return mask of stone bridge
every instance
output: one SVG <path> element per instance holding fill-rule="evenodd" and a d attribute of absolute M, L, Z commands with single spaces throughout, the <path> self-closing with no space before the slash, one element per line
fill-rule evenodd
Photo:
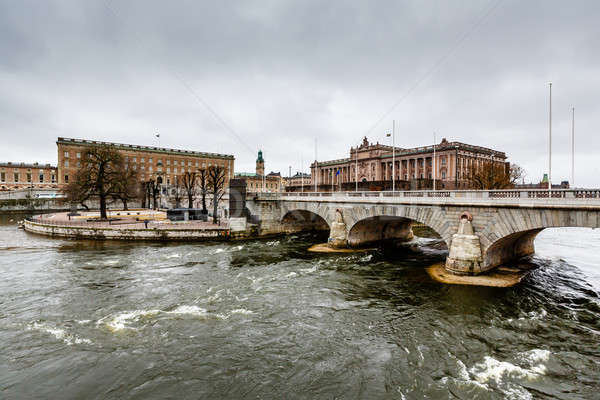
<path fill-rule="evenodd" d="M 362 246 L 386 240 L 410 240 L 412 236 L 411 225 L 416 222 L 426 225 L 438 233 L 450 250 L 445 269 L 457 274 L 477 274 L 533 253 L 535 236 L 543 229 L 553 227 L 600 227 L 600 190 L 499 190 L 495 191 L 430 191 L 386 192 L 272 193 L 248 194 L 246 205 L 250 213 L 258 223 L 260 234 L 288 233 L 311 229 L 330 230 L 329 242 L 333 247 Z"/>

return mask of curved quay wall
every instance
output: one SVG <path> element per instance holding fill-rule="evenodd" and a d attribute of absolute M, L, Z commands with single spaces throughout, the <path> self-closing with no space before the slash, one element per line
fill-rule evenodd
<path fill-rule="evenodd" d="M 54 237 L 78 239 L 113 240 L 134 240 L 165 241 L 195 241 L 218 240 L 229 240 L 231 237 L 228 229 L 157 229 L 153 228 L 127 229 L 100 227 L 92 227 L 57 225 L 36 222 L 25 219 L 23 227 L 27 232 Z"/>

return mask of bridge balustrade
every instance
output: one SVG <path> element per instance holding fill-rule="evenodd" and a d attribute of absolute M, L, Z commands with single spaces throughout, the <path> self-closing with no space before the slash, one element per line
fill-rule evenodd
<path fill-rule="evenodd" d="M 324 197 L 333 198 L 403 198 L 423 199 L 423 201 L 432 201 L 439 199 L 446 202 L 452 199 L 463 200 L 498 201 L 503 200 L 511 202 L 522 202 L 539 200 L 544 201 L 564 199 L 568 203 L 583 201 L 593 201 L 600 198 L 600 189 L 573 189 L 541 190 L 532 189 L 528 190 L 462 190 L 452 191 L 448 190 L 438 191 L 427 190 L 415 191 L 359 191 L 337 192 L 294 192 L 272 193 L 248 193 L 256 198 L 268 199 L 291 198 L 320 198 Z"/>

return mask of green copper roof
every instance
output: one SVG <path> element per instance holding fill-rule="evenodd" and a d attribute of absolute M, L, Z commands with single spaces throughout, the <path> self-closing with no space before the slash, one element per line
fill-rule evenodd
<path fill-rule="evenodd" d="M 264 162 L 263 157 L 262 150 L 260 150 L 259 149 L 258 154 L 257 162 Z"/>

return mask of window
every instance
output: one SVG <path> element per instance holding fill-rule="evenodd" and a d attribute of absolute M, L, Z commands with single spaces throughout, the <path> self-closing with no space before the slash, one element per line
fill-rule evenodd
<path fill-rule="evenodd" d="M 166 169 L 167 173 L 170 173 L 170 167 L 167 167 Z"/>
<path fill-rule="evenodd" d="M 52 174 L 51 177 L 51 181 L 52 183 L 56 183 L 56 178 L 54 174 Z"/>
<path fill-rule="evenodd" d="M 442 179 L 446 179 L 446 172 L 444 171 L 442 171 Z"/>
<path fill-rule="evenodd" d="M 64 157 L 67 158 L 69 158 L 69 152 L 67 151 L 64 152 Z"/>
<path fill-rule="evenodd" d="M 192 162 L 190 161 L 188 161 L 188 166 L 191 166 L 192 164 Z"/>
<path fill-rule="evenodd" d="M 145 158 L 143 156 L 141 159 L 142 164 L 143 163 L 145 162 Z"/>
<path fill-rule="evenodd" d="M 178 161 L 176 160 L 174 160 L 174 165 L 178 165 Z"/>
<path fill-rule="evenodd" d="M 78 161 L 76 165 L 78 166 L 76 167 L 81 167 L 81 162 Z"/>
<path fill-rule="evenodd" d="M 446 164 L 446 158 L 444 157 L 442 158 L 441 159 L 441 165 L 445 166 Z"/>
<path fill-rule="evenodd" d="M 137 162 L 137 157 L 134 157 L 133 160 L 134 163 Z"/>
<path fill-rule="evenodd" d="M 77 151 L 76 156 L 79 160 L 81 158 L 81 154 L 82 153 L 78 152 Z"/>
<path fill-rule="evenodd" d="M 6 182 L 6 174 L 5 172 L 1 172 L 0 175 L 0 181 L 2 182 Z"/>
<path fill-rule="evenodd" d="M 149 172 L 152 172 L 153 171 L 153 167 L 151 166 L 149 166 Z"/>
<path fill-rule="evenodd" d="M 195 163 L 196 168 L 197 167 L 199 166 L 199 162 L 197 160 Z"/>
<path fill-rule="evenodd" d="M 151 156 L 149 159 L 149 163 L 152 163 L 153 162 L 153 158 Z"/>
<path fill-rule="evenodd" d="M 33 182 L 32 181 L 32 175 L 31 173 L 27 173 L 26 176 L 28 184 L 29 183 Z"/>
<path fill-rule="evenodd" d="M 178 170 L 175 166 L 174 171 L 174 173 L 177 174 L 178 172 Z"/>
<path fill-rule="evenodd" d="M 64 177 L 64 182 L 67 183 L 69 182 L 69 177 L 70 176 L 66 175 Z"/>
<path fill-rule="evenodd" d="M 172 160 L 169 159 L 166 161 L 167 165 L 170 165 L 170 161 Z"/>
<path fill-rule="evenodd" d="M 64 167 L 69 167 L 69 160 L 65 160 L 64 163 Z"/>
<path fill-rule="evenodd" d="M 19 173 L 14 173 L 14 182 L 19 182 Z"/>
<path fill-rule="evenodd" d="M 45 174 L 41 173 L 39 175 L 39 182 L 42 183 L 44 182 L 44 175 Z"/>

